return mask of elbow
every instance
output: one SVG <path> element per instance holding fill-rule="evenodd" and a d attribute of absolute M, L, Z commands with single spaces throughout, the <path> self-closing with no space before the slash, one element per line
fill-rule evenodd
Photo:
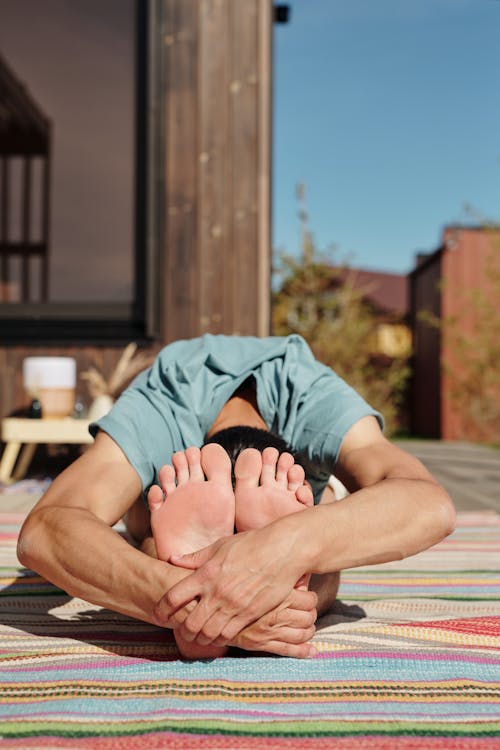
<path fill-rule="evenodd" d="M 452 499 L 442 487 L 439 487 L 439 495 L 436 499 L 435 508 L 435 522 L 436 534 L 439 536 L 438 541 L 441 541 L 451 534 L 456 529 L 456 511 Z"/>
<path fill-rule="evenodd" d="M 43 548 L 43 544 L 42 540 L 43 534 L 43 512 L 39 511 L 29 515 L 22 527 L 18 538 L 17 547 L 17 556 L 20 563 L 25 567 L 34 570 L 38 569 L 42 554 Z"/>

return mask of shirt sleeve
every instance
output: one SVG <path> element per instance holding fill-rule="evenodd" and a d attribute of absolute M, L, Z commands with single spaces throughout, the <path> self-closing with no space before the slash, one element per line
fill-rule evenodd
<path fill-rule="evenodd" d="M 173 433 L 173 422 L 167 403 L 160 407 L 147 391 L 147 372 L 139 376 L 120 396 L 109 413 L 89 427 L 91 433 L 94 437 L 99 430 L 103 430 L 116 442 L 140 477 L 143 491 L 147 490 L 151 484 L 157 480 L 157 472 L 162 465 L 169 462 L 178 442 Z"/>
<path fill-rule="evenodd" d="M 350 428 L 365 416 L 374 416 L 383 431 L 384 425 L 383 416 L 369 405 L 356 391 L 330 369 L 325 367 L 323 373 L 314 385 L 312 390 L 313 396 L 308 396 L 299 410 L 296 428 L 297 442 L 300 453 L 306 457 L 308 468 L 318 476 L 326 477 L 333 473 L 343 440 Z"/>

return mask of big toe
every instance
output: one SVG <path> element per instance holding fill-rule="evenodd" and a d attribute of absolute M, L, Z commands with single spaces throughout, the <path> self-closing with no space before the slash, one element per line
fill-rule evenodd
<path fill-rule="evenodd" d="M 224 484 L 231 484 L 231 462 L 229 456 L 226 451 L 221 445 L 214 443 L 209 443 L 201 448 L 201 464 L 205 475 L 208 480 L 212 480 Z"/>
<path fill-rule="evenodd" d="M 237 486 L 244 487 L 258 487 L 262 469 L 262 457 L 259 450 L 252 448 L 247 448 L 238 455 L 235 466 L 235 476 Z"/>

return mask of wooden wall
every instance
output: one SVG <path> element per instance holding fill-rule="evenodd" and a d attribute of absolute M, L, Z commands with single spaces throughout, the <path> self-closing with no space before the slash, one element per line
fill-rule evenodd
<path fill-rule="evenodd" d="M 498 408 L 493 411 L 493 403 L 499 404 L 500 392 L 498 385 L 499 374 L 495 370 L 495 355 L 491 351 L 489 360 L 483 355 L 483 367 L 490 370 L 491 382 L 496 381 L 495 398 L 493 392 L 489 393 L 491 407 L 486 414 L 479 407 L 481 400 L 474 405 L 474 393 L 459 397 L 458 402 L 453 393 L 459 385 L 463 376 L 471 377 L 471 371 L 463 367 L 455 339 L 458 334 L 465 341 L 492 341 L 481 329 L 485 319 L 477 318 L 477 309 L 471 302 L 471 296 L 480 291 L 484 301 L 488 300 L 494 309 L 498 309 L 498 286 L 489 283 L 488 266 L 498 274 L 500 270 L 500 232 L 469 228 L 451 227 L 444 232 L 444 250 L 442 264 L 442 319 L 456 321 L 449 332 L 445 331 L 442 337 L 441 358 L 443 363 L 441 385 L 441 412 L 442 438 L 449 440 L 469 440 L 487 442 L 497 442 L 499 433 Z M 475 385 L 475 391 L 479 391 L 487 381 L 479 380 Z M 494 331 L 495 321 L 488 318 L 490 325 Z"/>
<path fill-rule="evenodd" d="M 439 329 L 425 321 L 420 315 L 425 312 L 439 319 L 441 315 L 441 278 L 442 252 L 438 251 L 416 268 L 409 277 L 413 343 L 412 376 L 410 391 L 410 429 L 415 435 L 431 438 L 439 438 L 441 434 L 441 335 Z"/>
<path fill-rule="evenodd" d="M 0 348 L 0 417 L 6 416 L 27 407 L 29 403 L 29 399 L 23 388 L 22 377 L 23 360 L 29 356 L 69 356 L 76 359 L 78 376 L 76 394 L 86 406 L 90 406 L 91 400 L 85 380 L 80 378 L 81 373 L 91 366 L 97 367 L 107 379 L 110 376 L 122 353 L 124 347 L 122 345 L 115 347 L 93 347 L 89 346 L 55 347 L 15 346 L 17 347 Z M 153 355 L 159 347 L 151 346 L 140 351 Z"/>
<path fill-rule="evenodd" d="M 163 26 L 162 32 L 164 57 L 163 76 L 165 109 L 162 114 L 163 132 L 161 137 L 164 155 L 164 229 L 157 275 L 161 304 L 160 337 L 149 347 L 153 352 L 172 340 L 200 335 L 206 332 L 248 335 L 268 335 L 270 322 L 270 160 L 271 129 L 271 0 L 162 0 Z M 109 374 L 121 353 L 123 346 L 78 346 L 66 347 L 0 346 L 0 417 L 13 412 L 26 401 L 22 388 L 22 361 L 28 355 L 66 355 L 76 357 L 79 373 L 94 363 Z M 82 384 L 78 391 L 86 393 Z"/>
<path fill-rule="evenodd" d="M 270 268 L 269 191 L 271 124 L 271 3 L 267 0 L 164 0 L 165 24 L 166 158 L 166 250 L 162 276 L 164 298 L 163 337 L 167 341 L 208 332 L 247 335 L 266 335 L 269 331 L 270 305 Z"/>
<path fill-rule="evenodd" d="M 474 393 L 458 390 L 464 388 L 460 378 L 468 373 L 461 362 L 461 351 L 457 343 L 457 337 L 464 342 L 483 339 L 484 318 L 476 315 L 477 308 L 471 303 L 472 296 L 479 294 L 479 298 L 489 302 L 494 309 L 498 304 L 495 286 L 491 284 L 487 268 L 492 262 L 491 272 L 500 265 L 500 233 L 480 228 L 450 227 L 445 229 L 441 248 L 421 263 L 410 275 L 412 322 L 414 341 L 411 410 L 411 429 L 417 435 L 424 437 L 436 437 L 446 440 L 464 440 L 495 442 L 498 438 L 498 420 L 493 408 L 488 409 L 488 413 L 481 412 L 481 398 L 474 403 L 474 395 L 478 396 L 485 382 L 475 382 Z M 499 383 L 495 378 L 494 361 L 492 356 L 490 363 L 486 358 L 482 360 L 493 382 Z M 429 325 L 421 316 L 424 311 L 432 314 L 442 325 Z M 498 400 L 498 386 L 490 395 L 491 403 Z"/>

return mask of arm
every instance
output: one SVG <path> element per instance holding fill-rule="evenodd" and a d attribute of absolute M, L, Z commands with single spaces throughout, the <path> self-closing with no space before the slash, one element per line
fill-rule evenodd
<path fill-rule="evenodd" d="M 341 502 L 317 507 L 310 528 L 317 541 L 317 548 L 308 550 L 314 572 L 321 573 L 402 559 L 418 553 L 437 543 L 453 531 L 455 524 L 455 511 L 450 497 L 419 461 L 392 444 L 383 437 L 374 418 L 366 417 L 351 428 L 343 443 L 335 473 L 352 494 Z M 328 528 L 321 529 L 323 522 Z"/>
<path fill-rule="evenodd" d="M 170 587 L 185 576 L 186 572 L 164 562 L 152 558 L 128 544 L 111 526 L 119 520 L 133 504 L 141 492 L 140 479 L 116 443 L 105 433 L 99 432 L 93 445 L 55 480 L 25 521 L 18 541 L 18 557 L 22 564 L 35 570 L 70 594 L 151 623 L 156 622 L 153 613 L 155 604 Z"/>
<path fill-rule="evenodd" d="M 189 570 L 171 565 L 143 553 L 133 547 L 111 528 L 129 509 L 142 491 L 139 477 L 115 442 L 105 433 L 99 432 L 92 447 L 56 479 L 25 521 L 18 541 L 18 557 L 22 564 L 35 570 L 71 595 L 154 624 L 174 628 L 175 622 L 158 622 L 154 614 L 155 605 L 170 587 L 190 574 Z M 295 591 L 285 602 L 241 632 L 232 644 L 244 649 L 272 651 L 277 654 L 301 657 L 309 655 L 310 647 L 306 642 L 314 632 L 316 596 L 309 592 Z"/>
<path fill-rule="evenodd" d="M 366 417 L 354 425 L 345 437 L 335 472 L 353 494 L 341 502 L 317 506 L 283 518 L 262 529 L 237 535 L 176 562 L 197 569 L 196 573 L 172 588 L 157 609 L 158 618 L 164 617 L 197 596 L 200 601 L 183 622 L 181 634 L 192 641 L 200 633 L 207 637 L 231 639 L 244 626 L 281 601 L 301 575 L 307 572 L 326 573 L 357 566 L 386 562 L 410 556 L 440 541 L 453 530 L 455 517 L 452 503 L 446 492 L 431 476 L 420 462 L 391 444 L 383 436 L 374 417 Z"/>

